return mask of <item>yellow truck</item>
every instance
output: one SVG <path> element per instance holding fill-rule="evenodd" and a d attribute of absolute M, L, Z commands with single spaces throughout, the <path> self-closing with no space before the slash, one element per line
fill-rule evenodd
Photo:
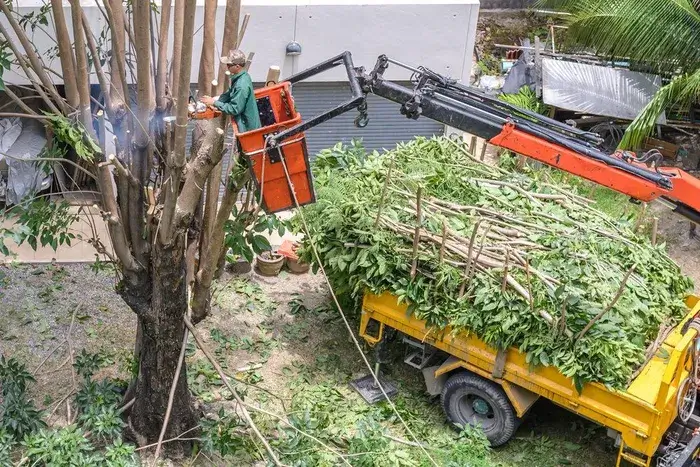
<path fill-rule="evenodd" d="M 625 460 L 637 466 L 649 467 L 655 455 L 660 458 L 659 466 L 692 466 L 700 448 L 700 435 L 695 436 L 700 419 L 694 411 L 698 380 L 697 359 L 699 354 L 700 298 L 691 295 L 687 299 L 688 313 L 682 322 L 670 332 L 655 354 L 646 364 L 625 390 L 615 390 L 597 383 L 587 383 L 579 394 L 570 378 L 564 376 L 554 367 L 532 367 L 515 347 L 500 352 L 473 335 L 429 328 L 425 322 L 408 314 L 407 304 L 398 302 L 397 297 L 389 293 L 377 295 L 367 293 L 363 300 L 359 334 L 372 346 L 381 342 L 388 334 L 401 333 L 405 341 L 417 350 L 405 362 L 423 370 L 429 395 L 441 395 L 442 406 L 448 419 L 459 425 L 480 425 L 493 446 L 503 445 L 512 437 L 520 421 L 539 397 L 544 397 L 569 410 L 606 427 L 619 445 L 617 467 Z"/>

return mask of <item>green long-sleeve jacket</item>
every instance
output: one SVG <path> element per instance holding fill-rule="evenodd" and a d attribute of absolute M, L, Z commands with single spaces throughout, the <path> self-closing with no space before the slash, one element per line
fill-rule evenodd
<path fill-rule="evenodd" d="M 252 80 L 246 71 L 243 71 L 231 77 L 231 82 L 228 90 L 221 94 L 214 103 L 214 106 L 226 114 L 233 116 L 240 133 L 249 131 L 262 127 L 254 94 Z"/>

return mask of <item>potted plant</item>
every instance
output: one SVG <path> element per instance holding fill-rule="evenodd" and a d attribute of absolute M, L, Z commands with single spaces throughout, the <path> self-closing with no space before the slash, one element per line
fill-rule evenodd
<path fill-rule="evenodd" d="M 297 243 L 285 240 L 277 251 L 286 258 L 286 265 L 290 272 L 297 274 L 303 274 L 309 271 L 310 265 L 299 258 L 296 252 L 299 245 Z"/>
<path fill-rule="evenodd" d="M 285 261 L 285 257 L 274 251 L 270 250 L 258 254 L 256 261 L 257 270 L 261 275 L 268 276 L 276 276 L 280 273 Z"/>
<path fill-rule="evenodd" d="M 253 210 L 234 206 L 232 210 L 232 216 L 224 225 L 227 270 L 239 274 L 251 272 L 253 260 L 258 255 L 257 268 L 263 274 L 262 270 L 274 272 L 274 268 L 270 271 L 268 264 L 272 266 L 279 260 L 278 255 L 274 253 L 268 239 L 262 233 L 267 231 L 268 235 L 276 230 L 280 236 L 285 234 L 287 224 L 273 215 L 269 215 L 258 209 Z M 278 271 L 271 275 L 278 275 Z M 285 257 L 281 257 L 282 263 Z M 280 270 L 283 264 L 279 264 Z M 264 263 L 263 268 L 259 266 Z"/>

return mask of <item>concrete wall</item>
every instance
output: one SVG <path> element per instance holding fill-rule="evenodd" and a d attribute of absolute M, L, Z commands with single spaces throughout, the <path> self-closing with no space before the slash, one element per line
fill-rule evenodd
<path fill-rule="evenodd" d="M 348 0 L 243 0 L 242 14 L 251 13 L 250 22 L 241 48 L 247 52 L 254 51 L 255 56 L 251 71 L 254 80 L 263 81 L 269 65 L 280 65 L 284 77 L 331 57 L 345 50 L 352 51 L 356 66 L 372 67 L 381 53 L 409 64 L 425 66 L 468 83 L 480 0 L 367 0 L 356 2 Z M 191 80 L 196 83 L 198 75 L 197 66 L 201 49 L 204 0 L 198 0 L 196 17 Z M 47 56 L 55 45 L 51 21 L 48 33 L 38 29 L 32 35 L 33 42 L 42 55 Z M 105 25 L 105 20 L 93 1 L 83 0 L 82 4 L 94 32 L 98 35 Z M 225 0 L 219 0 L 217 32 L 217 56 L 222 54 L 220 49 L 225 5 Z M 42 0 L 18 0 L 18 12 L 22 14 L 41 8 Z M 302 54 L 293 58 L 285 55 L 285 46 L 294 39 L 302 45 Z M 313 78 L 319 81 L 335 81 L 344 79 L 344 71 L 339 69 Z M 391 66 L 385 76 L 391 79 L 407 79 L 410 74 Z M 21 74 L 9 72 L 5 76 L 6 82 L 21 84 L 28 82 Z M 58 71 L 60 67 L 58 59 L 47 59 L 47 65 Z M 72 32 L 68 2 L 64 0 L 66 17 Z M 4 15 L 0 20 L 7 25 Z M 60 78 L 56 77 L 55 83 L 61 83 Z"/>

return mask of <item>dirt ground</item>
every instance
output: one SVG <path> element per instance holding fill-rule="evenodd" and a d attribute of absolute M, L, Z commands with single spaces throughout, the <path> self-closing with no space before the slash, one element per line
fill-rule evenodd
<path fill-rule="evenodd" d="M 693 279 L 696 293 L 700 293 L 700 260 L 700 230 L 696 237 L 692 238 L 690 234 L 690 222 L 679 216 L 671 212 L 666 208 L 655 204 L 650 211 L 651 215 L 655 216 L 659 219 L 658 224 L 658 241 L 666 243 L 668 253 L 679 266 L 684 273 Z"/>

